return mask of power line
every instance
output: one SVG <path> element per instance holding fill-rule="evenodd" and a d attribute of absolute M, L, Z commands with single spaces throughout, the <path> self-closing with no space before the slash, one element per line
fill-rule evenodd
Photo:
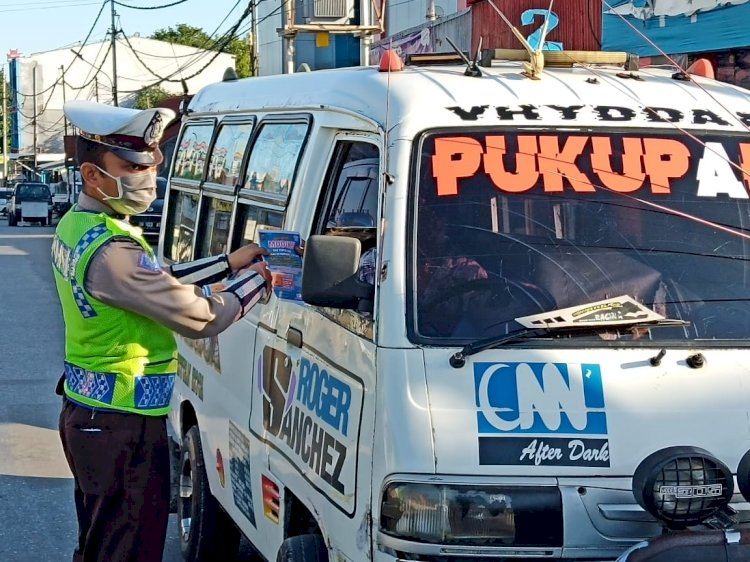
<path fill-rule="evenodd" d="M 189 62 L 182 66 L 167 76 L 162 76 L 148 66 L 133 47 L 125 33 L 123 33 L 126 43 L 138 61 L 151 75 L 160 80 L 143 88 L 156 86 L 164 82 L 180 83 L 195 77 L 204 71 L 219 55 L 223 54 L 223 50 L 232 41 L 236 38 L 236 33 L 242 23 L 251 13 L 252 7 L 248 6 L 243 12 L 240 17 L 220 38 L 213 41 L 214 53 L 205 65 L 189 76 L 184 76 L 179 79 L 174 79 L 172 77 L 193 65 L 203 58 L 208 55 L 208 52 L 203 53 L 198 59 Z"/>
<path fill-rule="evenodd" d="M 172 7 L 186 2 L 189 0 L 177 0 L 171 3 L 159 6 L 149 6 L 145 7 L 133 6 L 125 4 L 116 0 L 114 0 L 114 3 L 120 6 L 127 8 L 139 10 L 155 10 Z"/>
<path fill-rule="evenodd" d="M 82 2 L 78 3 L 74 3 L 62 5 L 55 3 L 47 6 L 29 7 L 25 6 L 21 8 L 16 8 L 0 9 L 0 13 L 15 12 L 23 11 L 42 10 L 46 10 L 53 9 L 95 5 L 99 2 Z"/>
<path fill-rule="evenodd" d="M 79 48 L 79 52 L 87 43 L 105 7 L 109 0 L 104 0 L 101 5 L 100 9 L 94 21 L 85 38 Z M 16 90 L 16 94 L 23 97 L 31 97 L 45 94 L 47 92 L 54 90 L 61 78 L 58 78 L 52 85 L 44 90 L 30 94 L 26 94 Z M 74 58 L 69 64 L 65 70 L 66 73 L 75 62 L 76 58 Z"/>

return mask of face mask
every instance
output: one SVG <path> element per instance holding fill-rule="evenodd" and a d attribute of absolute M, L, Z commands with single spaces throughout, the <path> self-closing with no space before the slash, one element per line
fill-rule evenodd
<path fill-rule="evenodd" d="M 100 171 L 116 181 L 119 194 L 115 197 L 107 195 L 98 188 L 99 192 L 103 195 L 103 199 L 115 212 L 125 215 L 133 215 L 141 213 L 147 210 L 156 198 L 156 172 L 146 172 L 116 177 L 97 166 Z"/>

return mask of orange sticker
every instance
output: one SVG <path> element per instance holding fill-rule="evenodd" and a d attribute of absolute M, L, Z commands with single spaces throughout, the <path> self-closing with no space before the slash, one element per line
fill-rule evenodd
<path fill-rule="evenodd" d="M 591 155 L 592 169 L 598 176 L 602 184 L 608 188 L 621 193 L 628 193 L 636 191 L 642 187 L 646 177 L 641 164 L 643 155 L 642 138 L 622 138 L 623 152 L 620 156 L 622 163 L 622 173 L 614 172 L 612 168 L 612 146 L 610 137 L 596 137 L 591 138 L 593 151 Z"/>
<path fill-rule="evenodd" d="M 521 193 L 532 189 L 538 181 L 539 173 L 536 165 L 537 141 L 536 136 L 518 136 L 518 151 L 515 156 L 515 172 L 506 171 L 503 161 L 503 156 L 507 153 L 505 136 L 486 136 L 486 153 L 483 159 L 485 172 L 491 179 L 494 185 L 503 191 L 513 193 Z"/>
<path fill-rule="evenodd" d="M 687 146 L 678 140 L 659 138 L 643 138 L 644 155 L 643 159 L 646 173 L 650 178 L 652 194 L 671 194 L 670 180 L 682 178 L 688 172 L 690 161 L 690 152 Z"/>
<path fill-rule="evenodd" d="M 544 191 L 550 193 L 558 193 L 563 191 L 563 179 L 567 180 L 576 192 L 595 192 L 595 189 L 585 174 L 575 165 L 577 160 L 582 154 L 590 137 L 584 136 L 569 136 L 562 149 L 559 145 L 560 140 L 558 136 L 544 135 L 539 137 L 539 167 L 544 179 Z"/>
<path fill-rule="evenodd" d="M 433 174 L 436 180 L 438 196 L 458 195 L 458 178 L 468 178 L 474 176 L 481 164 L 483 150 L 481 145 L 477 140 L 467 137 L 453 137 L 451 138 L 439 138 L 435 140 L 435 153 L 432 158 Z"/>
<path fill-rule="evenodd" d="M 745 185 L 748 190 L 750 190 L 750 143 L 739 143 L 740 157 L 740 165 L 743 171 L 742 178 Z"/>

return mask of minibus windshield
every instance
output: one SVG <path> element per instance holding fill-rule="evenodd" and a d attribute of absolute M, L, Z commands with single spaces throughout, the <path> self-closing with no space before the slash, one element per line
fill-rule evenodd
<path fill-rule="evenodd" d="M 506 128 L 425 133 L 418 143 L 411 213 L 414 223 L 410 250 L 409 338 L 423 344 L 462 344 L 512 333 L 522 328 L 514 319 L 626 295 L 666 318 L 684 320 L 686 325 L 651 330 L 607 331 L 593 335 L 585 332 L 566 332 L 565 338 L 588 338 L 606 343 L 613 339 L 664 341 L 729 340 L 744 346 L 750 336 L 750 135 L 688 134 L 670 130 L 511 131 Z"/>

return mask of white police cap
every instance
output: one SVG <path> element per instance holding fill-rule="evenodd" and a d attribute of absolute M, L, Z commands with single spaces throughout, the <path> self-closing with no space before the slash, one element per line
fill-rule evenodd
<path fill-rule="evenodd" d="M 124 159 L 137 164 L 152 165 L 160 163 L 162 159 L 158 146 L 165 128 L 175 117 L 175 112 L 166 108 L 155 108 L 144 110 L 117 107 L 91 101 L 75 100 L 64 103 L 64 114 L 73 125 L 79 129 L 79 135 L 86 139 L 106 146 L 111 152 Z"/>

